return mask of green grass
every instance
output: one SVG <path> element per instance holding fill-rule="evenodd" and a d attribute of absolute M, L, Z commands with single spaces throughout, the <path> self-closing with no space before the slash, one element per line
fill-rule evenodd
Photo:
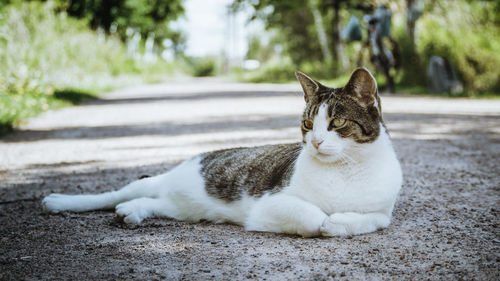
<path fill-rule="evenodd" d="M 97 98 L 97 94 L 95 93 L 84 92 L 80 90 L 70 89 L 64 89 L 62 90 L 57 90 L 51 95 L 41 92 L 36 91 L 26 92 L 22 94 L 0 94 L 0 108 L 2 109 L 0 112 L 0 136 L 10 132 L 23 121 L 35 116 L 49 109 L 59 108 L 74 105 Z"/>
<path fill-rule="evenodd" d="M 293 71 L 291 67 L 272 67 L 262 70 L 258 70 L 246 72 L 241 69 L 236 69 L 236 74 L 232 77 L 237 80 L 246 82 L 263 83 L 298 83 L 293 75 Z M 403 81 L 396 81 L 395 87 L 396 89 L 396 93 L 402 94 L 417 95 L 433 97 L 462 98 L 489 99 L 500 99 L 500 93 L 488 92 L 478 92 L 466 91 L 454 94 L 443 92 L 445 93 L 432 93 L 425 86 L 408 84 Z M 351 75 L 345 74 L 332 79 L 316 79 L 321 83 L 330 87 L 343 87 L 348 81 Z M 375 75 L 379 89 L 383 89 L 385 86 L 385 76 L 381 75 Z M 272 73 L 269 72 L 269 69 L 273 69 Z M 288 74 L 284 74 L 287 70 Z"/>
<path fill-rule="evenodd" d="M 49 109 L 64 107 L 87 101 L 106 91 L 137 84 L 163 81 L 167 77 L 179 74 L 175 63 L 170 63 L 159 59 L 155 62 L 147 63 L 128 54 L 125 44 L 115 35 L 103 35 L 91 30 L 84 20 L 78 20 L 57 12 L 52 1 L 42 2 L 17 1 L 1 9 L 0 17 L 0 135 L 9 132 L 25 120 Z"/>

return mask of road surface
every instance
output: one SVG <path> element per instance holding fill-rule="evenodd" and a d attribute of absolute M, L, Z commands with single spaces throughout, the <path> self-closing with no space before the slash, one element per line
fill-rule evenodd
<path fill-rule="evenodd" d="M 374 233 L 347 238 L 303 238 L 278 234 L 245 232 L 242 227 L 228 224 L 188 223 L 165 219 L 151 219 L 134 228 L 118 223 L 112 211 L 47 215 L 42 212 L 40 199 L 52 192 L 70 193 L 103 192 L 118 188 L 142 176 L 161 174 L 181 161 L 201 152 L 228 147 L 299 141 L 301 136 L 298 125 L 303 103 L 299 85 L 234 84 L 210 80 L 191 81 L 138 87 L 109 93 L 102 99 L 74 107 L 48 112 L 30 121 L 14 133 L 0 139 L 0 280 L 44 280 L 67 279 L 75 280 L 124 279 L 157 280 L 228 280 L 247 279 L 268 280 L 397 279 L 500 280 L 500 100 L 470 100 L 396 96 L 381 96 L 384 115 L 404 172 L 404 184 L 395 208 L 393 221 L 389 228 Z"/>

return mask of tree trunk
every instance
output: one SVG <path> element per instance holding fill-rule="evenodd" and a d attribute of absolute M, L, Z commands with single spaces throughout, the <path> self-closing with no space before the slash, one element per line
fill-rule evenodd
<path fill-rule="evenodd" d="M 316 0 L 309 0 L 309 5 L 314 18 L 315 25 L 318 35 L 319 41 L 324 59 L 329 62 L 333 61 L 332 60 L 332 56 L 328 46 L 328 43 L 326 33 L 323 26 L 323 23 L 321 14 L 318 8 L 318 1 Z"/>
<path fill-rule="evenodd" d="M 410 38 L 412 45 L 412 47 L 414 47 L 415 41 L 415 36 L 414 32 L 415 28 L 415 19 L 409 15 L 414 4 L 414 0 L 408 0 L 406 1 L 407 7 L 407 28 L 408 34 Z"/>
<path fill-rule="evenodd" d="M 340 16 L 339 14 L 340 10 L 340 6 L 338 1 L 335 1 L 332 6 L 334 10 L 333 25 L 333 42 L 335 53 L 335 58 L 337 59 L 338 65 L 341 71 L 342 71 L 347 64 L 348 63 L 346 58 L 344 55 L 344 48 L 343 43 L 340 36 Z"/>

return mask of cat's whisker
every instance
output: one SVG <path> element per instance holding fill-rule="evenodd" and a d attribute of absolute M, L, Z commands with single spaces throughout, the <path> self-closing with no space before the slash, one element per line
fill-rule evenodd
<path fill-rule="evenodd" d="M 344 152 L 340 155 L 340 159 L 341 159 L 348 163 L 349 164 L 354 164 L 358 163 L 358 161 Z"/>

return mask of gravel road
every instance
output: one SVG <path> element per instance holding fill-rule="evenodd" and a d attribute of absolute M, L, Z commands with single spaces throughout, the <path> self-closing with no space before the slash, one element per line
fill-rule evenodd
<path fill-rule="evenodd" d="M 303 101 L 298 85 L 236 84 L 210 80 L 197 80 L 126 89 L 108 94 L 102 99 L 78 106 L 49 112 L 31 120 L 18 131 L 0 139 L 0 280 L 108 280 L 113 279 L 166 280 L 237 280 L 246 279 L 269 280 L 372 280 L 389 279 L 412 280 L 500 280 L 500 100 L 471 100 L 397 96 L 381 96 L 384 115 L 403 168 L 404 184 L 395 208 L 393 222 L 389 228 L 375 233 L 347 238 L 303 238 L 278 234 L 245 232 L 241 227 L 229 224 L 189 223 L 165 219 L 148 219 L 139 227 L 131 228 L 116 221 L 114 213 L 109 211 L 47 215 L 42 212 L 40 199 L 51 192 L 71 193 L 100 192 L 116 189 L 144 175 L 156 175 L 164 172 L 182 160 L 201 152 L 222 148 L 298 141 L 301 135 L 298 127 Z"/>

